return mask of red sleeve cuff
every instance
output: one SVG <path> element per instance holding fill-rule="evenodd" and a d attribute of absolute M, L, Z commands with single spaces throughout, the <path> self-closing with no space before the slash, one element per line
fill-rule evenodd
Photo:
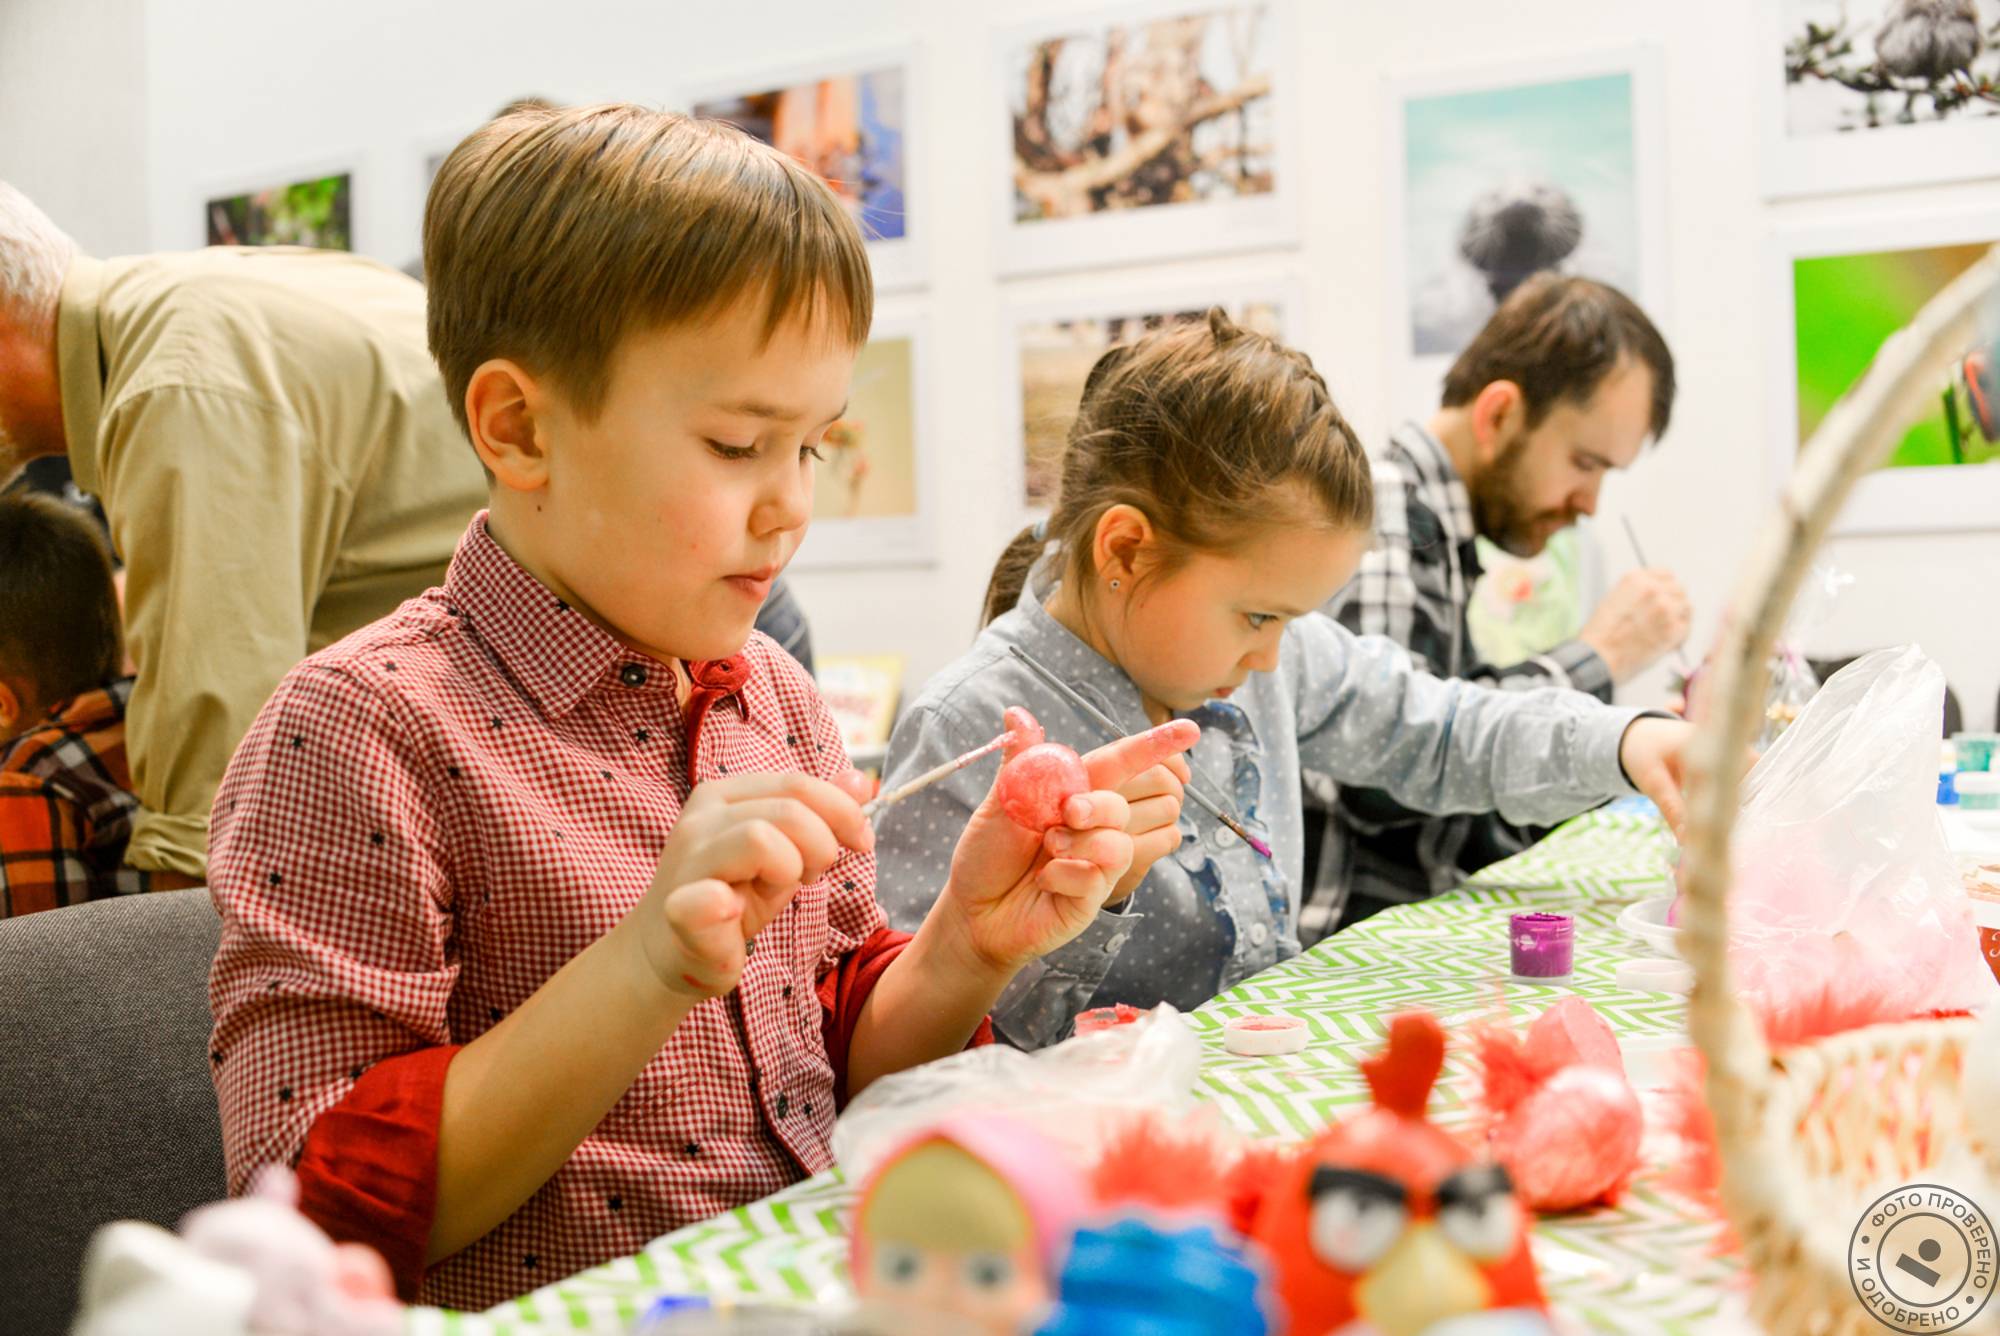
<path fill-rule="evenodd" d="M 823 976 L 818 986 L 825 1046 L 833 1070 L 836 1105 L 844 1109 L 848 1098 L 849 1050 L 863 1007 L 886 970 L 912 939 L 911 934 L 886 928 L 878 929 Z M 977 1047 L 994 1042 L 991 1017 L 983 1019 L 967 1047 Z"/>
<path fill-rule="evenodd" d="M 337 1242 L 359 1242 L 377 1250 L 388 1264 L 403 1302 L 415 1303 L 425 1270 L 425 1259 L 436 1206 L 437 1148 L 445 1075 L 460 1045 L 426 1048 L 375 1063 L 340 1102 L 319 1116 L 310 1129 L 296 1170 L 300 1192 L 299 1209 Z"/>

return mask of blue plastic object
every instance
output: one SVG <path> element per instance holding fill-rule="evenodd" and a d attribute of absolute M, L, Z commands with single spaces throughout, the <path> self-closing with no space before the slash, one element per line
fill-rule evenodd
<path fill-rule="evenodd" d="M 1267 1336 L 1270 1321 L 1263 1305 L 1263 1276 L 1242 1253 L 1205 1224 L 1168 1231 L 1143 1219 L 1128 1217 L 1077 1232 L 1060 1276 L 1058 1301 L 1037 1336 L 1206 1336 L 1224 1331 L 1234 1336 Z"/>

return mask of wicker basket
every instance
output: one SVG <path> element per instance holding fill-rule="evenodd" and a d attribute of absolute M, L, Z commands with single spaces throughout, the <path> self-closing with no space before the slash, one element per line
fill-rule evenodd
<path fill-rule="evenodd" d="M 1729 844 L 1740 797 L 1738 765 L 1760 724 L 1767 663 L 1795 594 L 1835 515 L 1858 480 L 1886 457 L 1908 424 L 1933 405 L 1953 359 L 1975 341 L 1981 308 L 2000 301 L 2000 246 L 1928 303 L 1912 324 L 1885 343 L 1866 376 L 1833 410 L 1805 448 L 1774 519 L 1755 544 L 1713 662 L 1709 699 L 1719 703 L 1690 746 L 1683 947 L 1698 976 L 1690 1007 L 1690 1033 L 1707 1061 L 1707 1095 L 1722 1159 L 1724 1203 L 1753 1277 L 1752 1314 L 1774 1336 L 1880 1333 L 1886 1328 L 1858 1301 L 1847 1264 L 1847 1235 L 1872 1189 L 1919 1180 L 1946 1155 L 1962 1154 L 1968 1142 L 1959 1077 L 1974 1021 L 1954 1020 L 1878 1025 L 1773 1054 L 1732 986 L 1726 950 Z M 1999 1300 L 1961 1332 L 2000 1331 Z"/>

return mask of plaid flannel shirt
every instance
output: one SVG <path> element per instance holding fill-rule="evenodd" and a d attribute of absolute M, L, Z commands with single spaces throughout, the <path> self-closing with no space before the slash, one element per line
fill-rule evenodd
<path fill-rule="evenodd" d="M 165 878 L 122 865 L 136 806 L 125 749 L 124 715 L 134 682 L 129 676 L 56 705 L 33 729 L 0 746 L 0 916 L 13 916 L 105 897 L 194 884 L 187 878 Z"/>
<path fill-rule="evenodd" d="M 1393 432 L 1386 452 L 1372 459 L 1378 539 L 1353 578 L 1325 609 L 1356 634 L 1387 636 L 1407 648 L 1421 669 L 1509 691 L 1565 686 L 1610 702 L 1613 686 L 1607 665 L 1591 647 L 1575 639 L 1505 669 L 1479 661 L 1471 641 L 1466 612 L 1481 571 L 1469 494 L 1444 447 L 1423 426 L 1407 421 Z M 1323 876 L 1301 921 L 1307 940 L 1361 916 L 1358 910 L 1423 899 L 1461 883 L 1466 875 L 1532 844 L 1544 831 L 1511 825 L 1495 814 L 1435 817 L 1405 808 L 1378 790 L 1340 789 L 1332 817 L 1342 828 L 1353 855 L 1333 885 Z"/>

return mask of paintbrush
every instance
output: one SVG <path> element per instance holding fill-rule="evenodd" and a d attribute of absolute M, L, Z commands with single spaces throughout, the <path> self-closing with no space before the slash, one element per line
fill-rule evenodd
<path fill-rule="evenodd" d="M 1009 645 L 1009 652 L 1054 691 L 1093 720 L 1115 740 L 1128 736 L 1121 727 L 1073 688 L 1017 645 Z M 1184 789 L 1187 796 L 1267 860 L 1275 857 L 1268 844 L 1245 828 L 1240 821 L 1191 782 Z"/>
<path fill-rule="evenodd" d="M 1620 519 L 1636 558 L 1640 566 L 1650 568 L 1635 528 L 1628 516 L 1621 514 Z M 1673 660 L 1684 684 L 1692 680 L 1693 671 L 1680 647 L 1675 647 L 1672 651 Z"/>
<path fill-rule="evenodd" d="M 865 819 L 871 821 L 883 810 L 929 787 L 1000 749 L 1006 743 L 1009 733 L 1003 732 L 992 740 L 936 767 L 886 793 L 881 794 L 863 805 L 861 810 Z"/>

